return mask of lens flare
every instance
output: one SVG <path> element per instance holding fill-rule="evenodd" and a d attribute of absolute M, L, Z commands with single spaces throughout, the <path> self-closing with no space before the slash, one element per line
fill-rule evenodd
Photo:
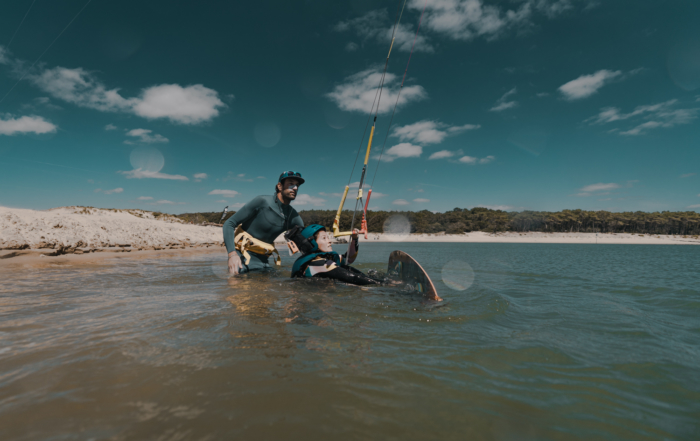
<path fill-rule="evenodd" d="M 164 167 L 164 158 L 161 152 L 157 149 L 153 147 L 138 147 L 133 150 L 130 155 L 130 163 L 134 169 L 140 169 L 143 171 L 154 172 L 158 172 Z"/>
<path fill-rule="evenodd" d="M 474 271 L 468 263 L 461 261 L 454 260 L 447 263 L 442 269 L 441 273 L 443 282 L 450 288 L 454 290 L 461 291 L 467 290 L 474 283 Z"/>
<path fill-rule="evenodd" d="M 411 227 L 409 220 L 405 215 L 393 215 L 386 219 L 383 225 L 383 231 L 389 241 L 402 241 L 410 235 Z"/>
<path fill-rule="evenodd" d="M 275 146 L 280 140 L 281 136 L 280 130 L 277 125 L 271 122 L 264 122 L 256 125 L 254 129 L 254 136 L 257 143 L 261 146 L 266 148 L 270 148 Z"/>

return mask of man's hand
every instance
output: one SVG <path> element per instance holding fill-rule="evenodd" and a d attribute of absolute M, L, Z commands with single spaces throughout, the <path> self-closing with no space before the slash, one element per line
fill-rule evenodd
<path fill-rule="evenodd" d="M 228 263 L 229 273 L 235 275 L 239 274 L 240 270 L 243 266 L 241 260 L 236 251 L 232 251 L 234 252 L 229 253 Z"/>

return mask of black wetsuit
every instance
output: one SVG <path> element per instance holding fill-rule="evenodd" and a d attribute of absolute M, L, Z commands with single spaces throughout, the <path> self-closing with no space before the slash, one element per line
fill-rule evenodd
<path fill-rule="evenodd" d="M 300 257 L 294 264 L 292 270 L 292 277 L 317 277 L 337 280 L 346 283 L 358 285 L 371 285 L 380 284 L 381 282 L 370 277 L 358 270 L 346 264 L 351 263 L 355 260 L 359 246 L 356 238 L 349 249 L 351 258 L 347 259 L 347 252 L 341 256 L 334 252 L 319 252 L 313 253 Z"/>

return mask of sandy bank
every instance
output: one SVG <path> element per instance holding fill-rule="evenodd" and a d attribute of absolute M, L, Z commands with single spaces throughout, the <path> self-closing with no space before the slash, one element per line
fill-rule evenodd
<path fill-rule="evenodd" d="M 117 210 L 77 207 L 65 207 L 41 211 L 0 207 L 0 249 L 9 250 L 38 249 L 46 250 L 47 254 L 61 254 L 94 252 L 100 249 L 119 248 L 124 252 L 135 250 L 181 249 L 193 246 L 221 246 L 223 241 L 221 227 L 205 227 L 187 224 L 177 218 L 167 215 L 155 217 L 153 213 L 140 210 Z"/>

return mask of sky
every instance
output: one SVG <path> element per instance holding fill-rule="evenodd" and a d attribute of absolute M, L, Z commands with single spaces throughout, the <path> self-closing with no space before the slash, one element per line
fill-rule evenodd
<path fill-rule="evenodd" d="M 0 206 L 37 209 L 76 205 L 112 208 L 136 208 L 173 213 L 234 210 L 259 194 L 272 194 L 280 172 L 300 171 L 306 181 L 293 204 L 297 209 L 337 209 L 345 185 L 358 183 L 368 136 L 367 126 L 389 48 L 394 22 L 403 1 L 310 1 L 202 2 L 71 0 L 21 0 L 4 3 L 0 15 Z M 478 206 L 507 210 L 700 211 L 700 2 L 695 0 L 657 1 L 499 0 L 406 0 L 384 80 L 366 183 L 373 188 L 370 209 L 444 211 Z M 345 207 L 355 206 L 353 191 Z"/>

